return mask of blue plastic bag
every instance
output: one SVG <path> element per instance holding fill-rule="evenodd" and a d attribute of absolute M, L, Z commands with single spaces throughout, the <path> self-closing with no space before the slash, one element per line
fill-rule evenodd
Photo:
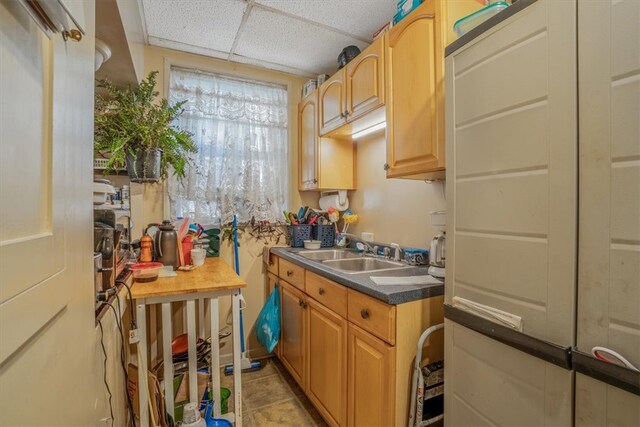
<path fill-rule="evenodd" d="M 273 351 L 279 340 L 281 327 L 280 322 L 280 298 L 277 284 L 268 298 L 257 319 L 255 331 L 258 342 L 270 353 Z"/>

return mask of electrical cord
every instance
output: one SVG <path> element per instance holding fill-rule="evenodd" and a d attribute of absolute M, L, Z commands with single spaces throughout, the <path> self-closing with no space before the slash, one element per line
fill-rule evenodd
<path fill-rule="evenodd" d="M 124 374 L 126 387 L 128 387 L 129 381 L 128 371 L 126 366 L 125 349 L 124 351 L 125 341 L 124 334 L 120 320 L 120 316 L 114 307 L 109 301 L 105 303 L 111 308 L 114 313 L 116 325 L 118 328 L 120 334 L 121 342 L 120 357 L 121 365 Z M 128 391 L 126 393 L 127 404 L 130 415 L 131 422 L 135 426 L 135 414 L 133 409 L 133 405 L 130 397 Z M 119 298 L 116 298 L 118 302 L 118 311 L 121 311 Z"/>
<path fill-rule="evenodd" d="M 107 381 L 107 354 L 106 349 L 104 345 L 104 332 L 102 324 L 99 318 L 98 322 L 100 329 L 101 334 L 100 338 L 100 342 L 104 358 L 103 367 L 103 381 L 107 390 L 109 397 L 108 402 L 109 400 L 109 405 L 111 421 L 112 427 L 114 423 L 114 418 L 112 402 L 112 394 L 109 385 Z"/>
<path fill-rule="evenodd" d="M 131 287 L 123 280 L 119 280 L 119 279 L 115 281 L 117 284 L 121 284 L 127 288 L 130 306 L 131 308 L 131 325 L 132 329 L 136 329 L 137 327 L 136 313 L 134 309 L 133 300 L 132 296 Z"/>

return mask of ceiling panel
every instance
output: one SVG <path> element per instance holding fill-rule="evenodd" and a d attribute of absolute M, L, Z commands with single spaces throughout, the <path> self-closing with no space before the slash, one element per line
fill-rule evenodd
<path fill-rule="evenodd" d="M 316 74 L 322 73 L 333 74 L 337 68 L 336 59 L 344 47 L 353 44 L 363 50 L 368 44 L 355 39 L 319 26 L 284 15 L 259 8 L 254 6 L 242 30 L 234 53 L 245 57 L 282 65 Z"/>
<path fill-rule="evenodd" d="M 290 14 L 325 25 L 370 41 L 374 32 L 380 28 L 386 22 L 390 21 L 397 10 L 397 0 L 266 0 L 253 0 L 257 3 Z"/>
<path fill-rule="evenodd" d="M 243 14 L 248 4 L 241 0 L 142 0 L 143 5 L 147 31 L 150 41 L 154 38 L 172 41 L 228 53 L 231 49 L 237 32 L 240 26 Z"/>

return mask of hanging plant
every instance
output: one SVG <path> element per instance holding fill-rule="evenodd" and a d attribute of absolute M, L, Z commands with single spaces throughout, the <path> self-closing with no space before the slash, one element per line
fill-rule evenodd
<path fill-rule="evenodd" d="M 170 167 L 178 178 L 184 178 L 189 158 L 197 149 L 189 132 L 179 129 L 172 123 L 182 114 L 185 101 L 170 105 L 166 99 L 157 100 L 159 94 L 155 89 L 158 71 L 153 71 L 136 87 L 118 88 L 106 79 L 98 80 L 98 87 L 106 89 L 106 95 L 97 97 L 95 108 L 94 150 L 97 155 L 108 159 L 104 174 L 126 167 L 133 182 L 157 182 L 166 178 Z"/>

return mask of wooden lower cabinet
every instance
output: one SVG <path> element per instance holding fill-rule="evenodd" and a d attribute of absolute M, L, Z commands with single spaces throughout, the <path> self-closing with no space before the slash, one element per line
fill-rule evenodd
<path fill-rule="evenodd" d="M 396 349 L 352 324 L 348 325 L 348 403 L 349 409 L 348 426 L 382 426 L 386 427 L 394 425 L 395 397 L 395 363 Z"/>
<path fill-rule="evenodd" d="M 411 376 L 416 344 L 420 335 L 427 327 L 443 322 L 443 295 L 396 305 L 390 305 L 338 284 L 298 266 L 303 272 L 296 286 L 287 282 L 286 278 L 267 275 L 270 289 L 278 283 L 281 290 L 281 337 L 276 354 L 329 425 L 357 427 L 388 426 L 407 426 L 411 389 Z M 443 334 L 437 334 L 427 340 L 423 354 L 426 363 L 443 359 Z M 280 275 L 286 274 L 286 269 L 279 268 Z"/>
<path fill-rule="evenodd" d="M 302 292 L 293 286 L 281 280 L 280 282 L 281 294 L 281 316 L 282 320 L 280 357 L 282 362 L 287 368 L 291 374 L 303 389 L 305 388 L 306 338 L 306 297 Z"/>
<path fill-rule="evenodd" d="M 332 311 L 312 299 L 308 299 L 307 314 L 307 361 L 307 395 L 330 425 L 343 426 L 347 424 L 347 402 L 345 398 L 347 394 L 347 321 Z"/>

